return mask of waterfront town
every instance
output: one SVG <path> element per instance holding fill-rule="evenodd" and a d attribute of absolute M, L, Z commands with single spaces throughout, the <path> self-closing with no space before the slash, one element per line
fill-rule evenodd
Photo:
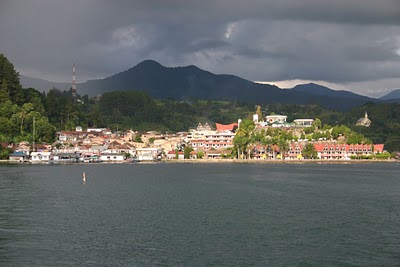
<path fill-rule="evenodd" d="M 186 132 L 180 132 L 171 134 L 161 133 L 155 131 L 139 132 L 131 130 L 114 132 L 105 128 L 91 128 L 83 129 L 79 126 L 73 131 L 57 131 L 57 141 L 52 144 L 38 144 L 23 142 L 14 145 L 1 142 L 2 147 L 9 147 L 14 151 L 9 157 L 9 162 L 26 162 L 37 163 L 60 162 L 83 162 L 87 163 L 106 162 L 148 162 L 164 160 L 223 159 L 234 158 L 233 154 L 234 140 L 237 131 L 240 127 L 242 120 L 240 119 L 236 122 L 227 125 L 216 123 L 214 127 L 207 123 L 199 123 L 197 127 Z M 384 144 L 348 144 L 340 137 L 336 139 L 330 138 L 307 139 L 304 135 L 304 129 L 314 126 L 314 119 L 296 119 L 288 123 L 286 115 L 269 115 L 259 119 L 259 114 L 253 114 L 254 132 L 263 132 L 276 129 L 292 133 L 293 139 L 285 141 L 284 148 L 281 144 L 253 142 L 249 144 L 249 155 L 244 158 L 239 152 L 235 158 L 244 159 L 270 161 L 278 160 L 293 161 L 300 161 L 306 159 L 303 152 L 308 144 L 312 144 L 318 160 L 348 160 L 362 158 L 371 158 L 384 152 Z M 357 125 L 368 127 L 371 122 L 366 113 L 364 118 L 357 121 Z M 184 152 L 186 148 L 190 148 L 187 153 Z"/>

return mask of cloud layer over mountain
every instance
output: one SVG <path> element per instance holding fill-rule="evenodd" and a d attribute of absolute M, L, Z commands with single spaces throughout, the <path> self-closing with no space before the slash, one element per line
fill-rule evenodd
<path fill-rule="evenodd" d="M 3 0 L 0 4 L 0 53 L 4 53 L 20 72 L 29 76 L 64 82 L 71 80 L 71 65 L 76 62 L 79 81 L 108 76 L 127 69 L 146 59 L 154 59 L 167 66 L 195 65 L 215 73 L 230 73 L 250 80 L 263 81 L 308 80 L 329 82 L 341 89 L 347 89 L 375 97 L 400 86 L 400 3 L 396 0 L 344 0 L 330 1 L 308 0 L 252 0 L 248 1 L 228 0 L 206 0 L 202 1 L 180 0 L 163 1 L 149 0 L 119 1 L 91 0 L 82 1 L 38 0 L 27 1 L 19 0 Z"/>

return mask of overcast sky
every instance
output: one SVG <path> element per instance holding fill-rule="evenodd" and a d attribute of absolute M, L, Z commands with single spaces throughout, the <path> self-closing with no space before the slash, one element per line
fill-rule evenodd
<path fill-rule="evenodd" d="M 72 63 L 76 62 L 78 83 L 89 79 L 106 77 L 134 66 L 146 59 L 153 59 L 168 67 L 194 65 L 217 74 L 233 74 L 252 81 L 276 82 L 281 86 L 288 86 L 310 80 L 328 85 L 334 89 L 345 89 L 369 96 L 380 96 L 400 86 L 400 0 L 200 0 L 0 0 L 0 53 L 4 53 L 20 73 L 27 76 L 59 82 L 71 82 Z"/>

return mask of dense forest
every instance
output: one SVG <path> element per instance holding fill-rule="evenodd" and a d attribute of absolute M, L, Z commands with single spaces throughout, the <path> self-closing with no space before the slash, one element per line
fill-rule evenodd
<path fill-rule="evenodd" d="M 22 88 L 19 79 L 19 75 L 12 64 L 4 55 L 0 53 L 0 142 L 16 143 L 22 141 L 51 143 L 55 141 L 56 132 L 62 130 L 74 130 L 76 126 L 89 127 L 107 127 L 114 131 L 130 129 L 138 131 L 154 130 L 164 132 L 174 132 L 185 131 L 201 122 L 229 124 L 236 121 L 240 118 L 249 118 L 255 111 L 255 105 L 238 102 L 218 101 L 204 101 L 193 99 L 179 101 L 172 99 L 154 99 L 144 92 L 136 91 L 117 91 L 105 93 L 100 97 L 90 98 L 86 95 L 73 98 L 71 91 L 62 91 L 52 87 L 47 93 L 40 92 L 33 88 Z M 367 103 L 348 112 L 341 112 L 329 110 L 316 105 L 264 105 L 260 107 L 264 116 L 275 113 L 288 116 L 288 122 L 298 118 L 318 118 L 322 123 L 321 127 L 342 125 L 363 135 L 374 143 L 384 143 L 387 150 L 392 151 L 400 151 L 400 104 Z M 370 127 L 355 127 L 355 122 L 363 115 L 366 110 L 372 122 Z"/>

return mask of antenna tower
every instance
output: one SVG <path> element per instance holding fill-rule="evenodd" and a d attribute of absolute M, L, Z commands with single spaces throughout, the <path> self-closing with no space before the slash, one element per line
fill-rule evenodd
<path fill-rule="evenodd" d="M 76 82 L 75 66 L 75 64 L 73 64 L 73 74 L 72 89 L 72 97 L 75 98 L 77 97 Z"/>

